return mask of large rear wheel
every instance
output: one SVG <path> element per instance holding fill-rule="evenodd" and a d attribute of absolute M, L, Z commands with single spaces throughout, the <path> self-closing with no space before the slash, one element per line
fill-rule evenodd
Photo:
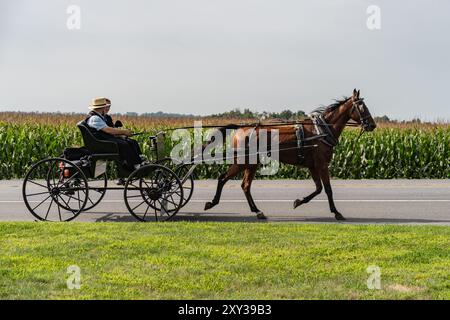
<path fill-rule="evenodd" d="M 32 166 L 26 175 L 23 183 L 22 192 L 23 198 L 26 206 L 32 215 L 39 220 L 46 221 L 70 221 L 79 215 L 84 209 L 88 200 L 88 182 L 82 170 L 70 161 L 60 158 L 43 159 Z"/>

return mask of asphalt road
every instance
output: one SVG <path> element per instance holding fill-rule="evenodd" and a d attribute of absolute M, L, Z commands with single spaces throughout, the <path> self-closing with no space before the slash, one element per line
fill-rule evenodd
<path fill-rule="evenodd" d="M 333 180 L 332 184 L 337 208 L 347 219 L 344 223 L 433 224 L 450 226 L 450 180 Z M 252 187 L 252 192 L 256 203 L 268 218 L 267 222 L 338 223 L 330 212 L 324 191 L 309 203 L 301 206 L 294 210 L 292 207 L 294 199 L 304 197 L 314 190 L 313 182 L 309 180 L 294 181 L 290 180 L 277 180 L 275 181 L 255 181 Z M 224 189 L 221 204 L 208 211 L 203 211 L 204 203 L 212 199 L 216 186 L 216 180 L 196 181 L 193 198 L 177 215 L 174 220 L 246 222 L 260 222 L 250 211 L 240 186 L 240 181 L 230 181 Z M 22 200 L 21 187 L 22 181 L 18 180 L 0 181 L 0 221 L 33 221 L 34 217 L 28 212 Z M 88 212 L 81 213 L 75 221 L 136 221 L 128 212 L 123 201 L 123 191 L 109 191 L 100 205 Z"/>

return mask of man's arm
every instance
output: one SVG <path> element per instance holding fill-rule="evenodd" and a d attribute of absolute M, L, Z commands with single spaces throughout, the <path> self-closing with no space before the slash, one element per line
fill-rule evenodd
<path fill-rule="evenodd" d="M 90 117 L 87 124 L 91 127 L 97 130 L 99 130 L 111 135 L 116 136 L 131 136 L 132 133 L 131 130 L 114 128 L 112 127 L 108 127 L 107 123 L 104 120 L 104 119 L 99 116 L 95 115 L 91 116 L 93 117 Z"/>
<path fill-rule="evenodd" d="M 131 136 L 132 134 L 131 130 L 125 129 L 121 129 L 110 127 L 106 127 L 100 130 L 111 135 L 118 136 Z"/>

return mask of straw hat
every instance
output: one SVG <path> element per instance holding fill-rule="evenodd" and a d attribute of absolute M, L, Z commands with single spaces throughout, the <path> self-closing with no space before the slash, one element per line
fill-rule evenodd
<path fill-rule="evenodd" d="M 107 99 L 103 97 L 96 97 L 98 98 L 94 98 L 91 102 L 89 109 L 93 110 L 103 108 L 111 104 L 109 103 L 108 103 Z"/>

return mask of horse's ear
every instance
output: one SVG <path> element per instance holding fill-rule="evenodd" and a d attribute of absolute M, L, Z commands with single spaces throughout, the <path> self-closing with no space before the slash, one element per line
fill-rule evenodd
<path fill-rule="evenodd" d="M 353 97 L 356 98 L 357 98 L 358 91 L 357 93 L 356 87 L 353 91 Z"/>
<path fill-rule="evenodd" d="M 361 98 L 360 97 L 360 90 L 358 90 L 357 93 L 357 99 Z"/>

